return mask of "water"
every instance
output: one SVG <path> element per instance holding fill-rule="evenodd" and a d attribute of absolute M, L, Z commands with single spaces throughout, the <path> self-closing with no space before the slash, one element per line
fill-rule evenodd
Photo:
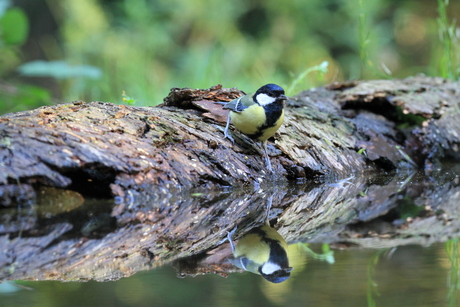
<path fill-rule="evenodd" d="M 359 249 L 333 250 L 334 263 L 313 259 L 297 248 L 291 263 L 295 268 L 290 279 L 281 284 L 272 284 L 251 273 L 234 273 L 225 278 L 213 274 L 188 278 L 177 278 L 174 269 L 168 266 L 141 273 L 112 282 L 103 283 L 91 281 L 82 283 L 70 282 L 63 283 L 55 281 L 25 282 L 20 283 L 35 288 L 31 291 L 19 289 L 12 293 L 1 293 L 0 298 L 1 306 L 189 306 L 375 306 L 460 306 L 456 299 L 457 289 L 452 294 L 449 287 L 453 287 L 450 276 L 453 270 L 458 273 L 452 266 L 446 253 L 445 244 L 434 244 L 430 247 L 406 246 L 383 250 Z M 319 252 L 321 247 L 313 244 L 312 249 Z"/>
<path fill-rule="evenodd" d="M 430 177 L 420 174 L 392 174 L 387 176 L 354 178 L 318 185 L 298 185 L 261 190 L 196 192 L 192 195 L 165 197 L 152 202 L 140 201 L 127 203 L 84 199 L 74 193 L 59 191 L 45 191 L 45 195 L 53 195 L 52 201 L 45 197 L 30 206 L 0 209 L 0 281 L 20 279 L 17 283 L 34 289 L 28 290 L 13 286 L 8 282 L 0 283 L 0 306 L 267 306 L 458 306 L 459 270 L 460 211 L 458 207 L 460 196 L 459 169 L 450 168 Z M 294 267 L 290 278 L 279 284 L 270 283 L 258 275 L 237 270 L 226 261 L 232 254 L 229 244 L 223 241 L 228 231 L 237 226 L 236 239 L 240 239 L 255 227 L 261 226 L 268 218 L 269 223 L 287 240 L 290 266 Z"/>

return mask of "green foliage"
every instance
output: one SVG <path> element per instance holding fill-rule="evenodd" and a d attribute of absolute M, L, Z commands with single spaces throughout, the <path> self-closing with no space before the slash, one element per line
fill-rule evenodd
<path fill-rule="evenodd" d="M 12 69 L 21 61 L 18 47 L 23 43 L 24 43 L 28 35 L 28 20 L 24 12 L 18 8 L 9 8 L 11 2 L 7 0 L 0 0 L 0 52 L 2 55 L 0 58 L 0 77 Z"/>
<path fill-rule="evenodd" d="M 376 269 L 376 267 L 382 254 L 389 250 L 386 249 L 382 249 L 384 250 L 380 250 L 371 257 L 369 263 L 367 267 L 367 302 L 369 307 L 376 307 L 377 305 L 375 299 L 376 296 L 380 296 L 380 293 L 378 291 L 378 284 L 374 281 L 374 277 Z"/>
<path fill-rule="evenodd" d="M 449 287 L 447 298 L 449 307 L 457 306 L 457 295 L 460 288 L 459 262 L 460 258 L 459 247 L 459 240 L 457 237 L 446 242 L 445 245 L 446 254 L 448 258 L 450 263 L 450 267 L 448 279 L 448 289 Z"/>
<path fill-rule="evenodd" d="M 80 77 L 85 77 L 91 79 L 99 79 L 102 75 L 102 71 L 96 67 L 88 65 L 77 65 L 73 66 L 63 61 L 41 61 L 39 60 L 26 63 L 18 67 L 18 71 L 25 76 L 38 77 L 52 77 L 56 79 L 66 79 Z"/>
<path fill-rule="evenodd" d="M 449 0 L 438 0 L 438 8 L 439 18 L 437 18 L 439 29 L 440 40 L 442 44 L 442 55 L 440 61 L 440 75 L 443 77 L 458 80 L 460 76 L 460 65 L 459 61 L 460 57 L 460 46 L 459 39 L 457 36 L 457 29 L 455 21 L 449 22 L 447 15 L 447 9 L 449 5 Z"/>
<path fill-rule="evenodd" d="M 391 72 L 385 64 L 381 63 L 382 68 L 383 72 L 375 67 L 375 65 L 370 56 L 371 50 L 370 51 L 371 39 L 371 32 L 367 30 L 370 27 L 367 19 L 367 15 L 364 8 L 363 0 L 358 0 L 360 10 L 359 19 L 359 35 L 360 57 L 362 61 L 363 66 L 368 69 L 372 73 L 380 78 L 386 79 L 391 77 Z"/>
<path fill-rule="evenodd" d="M 122 98 L 123 96 L 122 100 L 123 102 L 129 105 L 134 105 L 136 102 L 136 100 L 128 96 L 127 96 L 125 91 L 122 91 Z"/>
<path fill-rule="evenodd" d="M 204 0 L 191 2 L 182 0 L 134 1 L 120 0 L 114 4 L 108 3 L 103 7 L 96 2 L 87 0 L 62 2 L 50 0 L 50 5 L 59 8 L 55 10 L 57 18 L 61 21 L 61 33 L 65 43 L 62 50 L 68 62 L 89 64 L 101 68 L 104 73 L 102 78 L 91 83 L 91 89 L 86 88 L 83 92 L 71 85 L 66 89 L 65 96 L 74 99 L 117 101 L 122 90 L 126 90 L 136 98 L 136 105 L 150 105 L 160 103 L 171 87 L 207 88 L 219 83 L 226 87 L 238 87 L 247 92 L 253 91 L 265 83 L 290 84 L 288 94 L 294 94 L 298 90 L 320 85 L 337 77 L 348 78 L 337 61 L 333 59 L 329 49 L 335 46 L 341 46 L 351 54 L 358 50 L 353 29 L 342 25 L 351 24 L 357 8 L 340 2 L 337 14 L 329 7 L 330 3 L 318 0 L 279 3 L 275 1 L 253 3 L 241 0 L 227 3 Z M 352 66 L 359 66 L 359 57 L 348 57 L 354 62 Z M 324 18 L 328 18 L 330 25 L 324 27 Z M 340 27 L 343 33 L 336 33 Z"/>
<path fill-rule="evenodd" d="M 1 40 L 3 44 L 12 45 L 22 45 L 26 41 L 28 34 L 29 30 L 29 26 L 28 19 L 22 9 L 18 8 L 12 8 L 8 9 L 0 19 L 0 26 Z"/>
<path fill-rule="evenodd" d="M 296 77 L 292 82 L 287 88 L 286 91 L 287 95 L 293 95 L 295 94 L 295 90 L 301 81 L 304 80 L 307 75 L 313 72 L 318 72 L 318 79 L 321 79 L 323 75 L 327 73 L 328 71 L 328 66 L 329 64 L 326 60 L 319 65 L 311 67 L 307 69 Z"/>
<path fill-rule="evenodd" d="M 21 59 L 21 54 L 18 48 L 27 41 L 29 31 L 29 21 L 24 11 L 17 7 L 11 7 L 11 1 L 5 0 L 0 0 L 0 52 L 2 55 L 0 58 L 0 76 L 6 75 L 20 63 Z M 13 112 L 25 110 L 29 109 L 50 103 L 50 95 L 48 91 L 39 87 L 29 85 L 13 84 L 2 81 L 0 83 L 0 113 Z"/>
<path fill-rule="evenodd" d="M 306 254 L 312 258 L 317 260 L 324 261 L 330 264 L 334 264 L 335 262 L 334 254 L 333 250 L 330 249 L 330 245 L 328 244 L 322 244 L 322 254 L 317 253 L 310 249 L 308 243 L 296 243 Z"/>
<path fill-rule="evenodd" d="M 48 91 L 40 87 L 28 85 L 23 85 L 19 84 L 14 86 L 9 84 L 0 84 L 0 112 L 4 113 L 11 112 L 16 112 L 38 107 L 44 105 L 50 104 L 51 99 L 50 94 Z"/>
<path fill-rule="evenodd" d="M 237 87 L 249 93 L 268 82 L 284 85 L 289 96 L 301 90 L 340 80 L 397 77 L 405 77 L 418 73 L 435 74 L 441 57 L 441 75 L 458 79 L 458 40 L 455 33 L 455 25 L 447 15 L 448 0 L 438 0 L 439 16 L 437 24 L 433 22 L 435 17 L 427 14 L 428 3 L 420 4 L 414 0 L 399 2 L 395 7 L 394 0 L 350 1 L 341 0 L 279 1 L 253 1 L 237 0 L 230 2 L 174 0 L 132 0 L 102 1 L 86 0 L 74 1 L 46 0 L 47 4 L 59 25 L 57 36 L 34 37 L 47 57 L 47 61 L 21 64 L 29 57 L 18 49 L 28 36 L 28 19 L 18 7 L 10 7 L 11 1 L 0 0 L 0 76 L 11 76 L 16 67 L 23 76 L 50 76 L 58 80 L 60 101 L 80 99 L 88 100 L 120 101 L 119 93 L 125 90 L 137 99 L 124 98 L 137 105 L 154 105 L 160 103 L 172 87 L 206 88 L 218 84 L 228 87 Z M 435 46 L 439 29 L 442 45 Z"/>

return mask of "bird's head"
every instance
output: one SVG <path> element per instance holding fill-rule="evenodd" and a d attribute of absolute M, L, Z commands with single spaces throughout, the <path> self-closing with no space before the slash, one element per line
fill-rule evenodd
<path fill-rule="evenodd" d="M 284 281 L 288 279 L 293 268 L 291 267 L 282 267 L 277 264 L 269 262 L 263 264 L 263 265 L 259 267 L 259 273 L 267 280 L 273 283 L 279 283 Z"/>
<path fill-rule="evenodd" d="M 264 106 L 268 105 L 277 101 L 282 102 L 283 102 L 288 99 L 285 95 L 285 92 L 283 88 L 275 84 L 266 84 L 257 90 L 257 91 L 254 95 L 254 101 L 258 104 L 262 106 Z"/>

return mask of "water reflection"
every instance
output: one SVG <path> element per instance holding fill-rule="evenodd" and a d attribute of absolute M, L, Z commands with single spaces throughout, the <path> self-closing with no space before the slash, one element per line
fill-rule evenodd
<path fill-rule="evenodd" d="M 445 244 L 446 254 L 448 258 L 449 262 L 448 268 L 450 268 L 449 273 L 447 280 L 448 288 L 448 292 L 447 299 L 449 303 L 449 306 L 454 306 L 457 300 L 458 292 L 460 288 L 460 280 L 459 269 L 460 265 L 459 242 L 460 238 L 455 238 L 450 240 Z"/>
<path fill-rule="evenodd" d="M 252 229 L 241 238 L 235 246 L 232 241 L 232 237 L 229 233 L 229 240 L 232 247 L 233 258 L 229 259 L 236 266 L 247 271 L 260 275 L 267 280 L 274 283 L 279 283 L 288 279 L 293 268 L 289 266 L 289 261 L 287 251 L 287 244 L 280 234 L 268 224 Z"/>
<path fill-rule="evenodd" d="M 67 306 L 71 301 L 74 306 L 258 306 L 320 306 L 324 307 L 349 306 L 405 306 L 409 307 L 430 306 L 458 306 L 455 296 L 458 291 L 450 280 L 452 272 L 450 261 L 451 254 L 445 248 L 445 244 L 435 244 L 429 247 L 413 246 L 402 246 L 393 251 L 388 250 L 358 249 L 335 250 L 335 264 L 315 260 L 308 256 L 296 244 L 289 247 L 298 250 L 298 255 L 292 259 L 293 270 L 290 278 L 281 284 L 273 284 L 254 274 L 231 274 L 226 278 L 210 274 L 193 278 L 178 279 L 171 268 L 167 266 L 144 272 L 113 282 L 102 283 L 94 282 L 79 283 L 71 282 L 21 282 L 36 290 L 32 291 L 20 290 L 14 293 L 0 294 L 0 300 L 3 307 L 18 306 Z M 308 247 L 317 252 L 321 252 L 323 246 L 314 244 Z M 369 287 L 373 288 L 369 297 Z"/>
<path fill-rule="evenodd" d="M 393 286 L 398 278 L 404 281 L 400 286 L 410 292 L 406 286 L 412 281 L 417 289 L 436 289 L 432 296 L 455 304 L 458 291 L 458 242 L 449 244 L 441 266 L 437 261 L 443 249 L 439 244 L 435 250 L 418 247 L 402 247 L 409 244 L 430 245 L 460 236 L 460 211 L 457 206 L 460 196 L 459 172 L 453 168 L 436 176 L 393 174 L 385 176 L 360 176 L 318 184 L 279 186 L 263 186 L 259 189 L 211 191 L 195 191 L 191 194 L 166 191 L 164 195 L 151 195 L 130 190 L 128 202 L 103 202 L 83 200 L 74 195 L 71 204 L 55 212 L 48 210 L 46 198 L 40 198 L 40 202 L 14 210 L 10 208 L 0 209 L 0 217 L 3 222 L 0 228 L 0 281 L 20 279 L 51 280 L 115 280 L 172 263 L 181 277 L 209 274 L 205 277 L 179 279 L 185 283 L 198 283 L 191 280 L 209 280 L 222 286 L 240 282 L 248 289 L 255 287 L 254 291 L 274 304 L 294 303 L 299 305 L 310 301 L 295 289 L 307 289 L 314 302 L 327 307 L 317 296 L 327 289 L 336 296 L 330 299 L 330 306 L 344 305 L 341 300 L 352 293 L 360 300 L 352 300 L 359 305 L 376 303 L 386 306 L 403 304 L 382 300 L 383 295 L 400 291 Z M 255 237 L 272 237 L 288 253 L 279 266 L 285 273 L 280 284 L 274 284 L 254 274 L 231 274 L 240 270 L 227 261 L 233 258 L 244 270 L 256 272 L 266 259 L 253 261 L 258 269 L 250 269 L 247 252 L 240 252 L 239 244 Z M 232 251 L 230 244 L 222 242 L 237 224 L 238 230 L 234 239 L 240 239 Z M 136 289 L 150 289 L 147 283 L 158 284 L 152 277 Z M 286 296 L 286 293 L 297 293 L 305 302 Z M 396 251 L 376 255 L 381 248 Z M 176 287 L 169 277 L 161 276 L 162 281 L 168 280 L 172 287 Z M 139 291 L 139 296 L 149 297 L 149 291 Z M 128 302 L 129 295 L 116 294 Z M 209 273 L 229 277 L 219 279 Z M 423 268 L 428 263 L 432 266 L 430 270 Z M 32 288 L 40 288 L 40 284 L 33 284 Z M 73 193 L 59 193 L 60 197 Z M 425 253 L 434 258 L 421 257 Z M 431 280 L 435 274 L 436 286 Z"/>
<path fill-rule="evenodd" d="M 272 205 L 273 195 L 268 199 L 267 210 L 267 214 L 264 226 L 252 228 L 250 231 L 243 235 L 235 246 L 233 242 L 233 236 L 237 228 L 228 233 L 227 237 L 232 249 L 233 257 L 229 258 L 230 262 L 242 269 L 260 275 L 267 280 L 274 283 L 279 283 L 288 279 L 293 268 L 289 266 L 289 262 L 287 250 L 288 246 L 285 240 L 275 229 L 270 226 L 269 217 L 269 213 Z"/>

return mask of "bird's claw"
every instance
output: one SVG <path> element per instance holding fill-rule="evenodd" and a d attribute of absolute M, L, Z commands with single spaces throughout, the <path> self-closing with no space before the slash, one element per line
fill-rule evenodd
<path fill-rule="evenodd" d="M 233 242 L 233 236 L 237 229 L 237 227 L 236 227 L 229 232 L 227 232 L 227 239 L 229 242 L 231 246 L 232 252 L 236 251 L 235 250 L 235 246 Z"/>
<path fill-rule="evenodd" d="M 228 232 L 227 230 L 227 238 L 230 240 L 233 236 L 235 233 L 237 229 L 236 225 L 232 230 Z"/>
<path fill-rule="evenodd" d="M 231 136 L 226 132 L 224 134 L 224 138 L 228 138 L 232 143 L 233 145 L 235 143 L 234 138 Z"/>

